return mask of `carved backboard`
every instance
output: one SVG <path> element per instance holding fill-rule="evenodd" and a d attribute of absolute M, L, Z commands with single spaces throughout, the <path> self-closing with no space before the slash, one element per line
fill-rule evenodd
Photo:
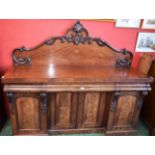
<path fill-rule="evenodd" d="M 73 27 L 67 31 L 65 35 L 60 37 L 53 37 L 49 40 L 46 41 L 40 45 L 37 46 L 31 49 L 29 49 L 25 47 L 15 49 L 12 56 L 14 64 L 17 65 L 47 65 L 51 64 L 58 65 L 91 65 L 112 66 L 117 67 L 126 68 L 130 67 L 132 60 L 132 53 L 126 50 L 127 49 L 118 50 L 114 48 L 104 41 L 98 38 L 94 38 L 90 37 L 88 32 L 78 20 Z"/>

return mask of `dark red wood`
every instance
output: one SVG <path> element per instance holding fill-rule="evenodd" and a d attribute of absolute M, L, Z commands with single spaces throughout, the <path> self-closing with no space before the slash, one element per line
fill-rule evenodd
<path fill-rule="evenodd" d="M 4 90 L 7 94 L 10 103 L 12 126 L 14 135 L 46 134 L 67 133 L 76 133 L 104 131 L 107 135 L 129 135 L 135 133 L 143 98 L 146 92 L 151 91 L 150 84 L 154 79 L 134 69 L 130 68 L 132 58 L 132 54 L 125 50 L 120 51 L 113 48 L 105 42 L 96 38 L 90 38 L 86 29 L 78 22 L 74 26 L 64 37 L 57 37 L 47 41 L 33 49 L 16 49 L 13 53 L 14 66 L 3 76 L 2 81 L 4 85 Z"/>

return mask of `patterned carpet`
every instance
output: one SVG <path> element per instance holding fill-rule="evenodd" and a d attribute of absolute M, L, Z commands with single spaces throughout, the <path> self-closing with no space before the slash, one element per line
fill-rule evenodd
<path fill-rule="evenodd" d="M 10 121 L 7 121 L 7 122 L 3 128 L 0 134 L 0 136 L 12 136 L 12 132 L 11 125 Z M 141 122 L 139 122 L 138 127 L 138 131 L 137 136 L 148 136 L 149 134 L 147 127 Z M 94 134 L 90 133 L 92 134 L 69 134 L 66 136 L 106 136 L 102 133 L 92 133 Z"/>

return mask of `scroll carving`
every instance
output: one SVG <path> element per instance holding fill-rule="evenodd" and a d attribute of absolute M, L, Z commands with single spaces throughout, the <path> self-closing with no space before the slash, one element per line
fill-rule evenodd
<path fill-rule="evenodd" d="M 41 112 L 46 113 L 47 111 L 47 94 L 45 93 L 40 93 L 40 105 L 41 109 L 40 107 L 41 111 Z"/>
<path fill-rule="evenodd" d="M 12 56 L 13 60 L 14 63 L 17 64 L 22 65 L 26 65 L 31 63 L 31 58 L 29 57 L 22 57 L 16 56 L 16 52 L 20 52 L 20 53 L 31 50 L 25 47 L 21 47 L 21 48 L 14 49 Z"/>
<path fill-rule="evenodd" d="M 131 52 L 126 50 L 126 49 L 119 50 L 114 48 L 107 43 L 108 42 L 103 41 L 99 38 L 94 38 L 90 37 L 88 32 L 83 26 L 80 22 L 81 21 L 77 21 L 73 26 L 72 28 L 68 30 L 64 36 L 58 37 L 53 37 L 50 39 L 46 41 L 42 44 L 32 49 L 29 49 L 25 47 L 15 49 L 12 56 L 14 64 L 21 65 L 27 65 L 31 64 L 31 58 L 29 57 L 22 57 L 17 55 L 17 52 L 23 53 L 24 52 L 28 52 L 28 51 L 36 49 L 45 44 L 46 45 L 51 45 L 55 43 L 55 41 L 60 40 L 62 44 L 63 43 L 67 42 L 68 43 L 72 43 L 76 45 L 83 44 L 92 44 L 92 42 L 96 42 L 100 47 L 106 46 L 111 49 L 115 52 L 119 53 L 123 55 L 123 58 L 118 59 L 115 66 L 118 68 L 126 68 L 130 67 L 132 60 L 133 55 L 132 54 Z"/>
<path fill-rule="evenodd" d="M 123 67 L 128 68 L 129 68 L 132 62 L 133 54 L 129 51 L 125 50 L 127 49 L 122 49 L 121 53 L 126 56 L 124 59 L 118 59 L 116 62 L 116 67 L 119 68 Z"/>

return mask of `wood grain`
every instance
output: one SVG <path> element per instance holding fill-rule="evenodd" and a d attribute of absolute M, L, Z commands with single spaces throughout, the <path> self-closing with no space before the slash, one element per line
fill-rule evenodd
<path fill-rule="evenodd" d="M 38 129 L 40 128 L 39 119 L 38 121 L 39 115 L 39 106 L 38 99 L 32 98 L 34 97 L 21 97 L 17 99 L 16 99 L 17 115 L 19 127 L 19 129 Z"/>
<path fill-rule="evenodd" d="M 106 103 L 105 102 L 105 93 L 99 93 L 94 92 L 90 93 L 80 93 L 79 95 L 78 112 L 78 127 L 81 128 L 88 128 L 103 127 L 103 122 L 104 108 Z"/>
<path fill-rule="evenodd" d="M 76 122 L 76 114 L 77 98 L 77 94 L 75 93 L 68 93 L 62 92 L 64 93 L 59 93 L 51 94 L 50 107 L 50 128 L 57 129 L 75 128 Z"/>

